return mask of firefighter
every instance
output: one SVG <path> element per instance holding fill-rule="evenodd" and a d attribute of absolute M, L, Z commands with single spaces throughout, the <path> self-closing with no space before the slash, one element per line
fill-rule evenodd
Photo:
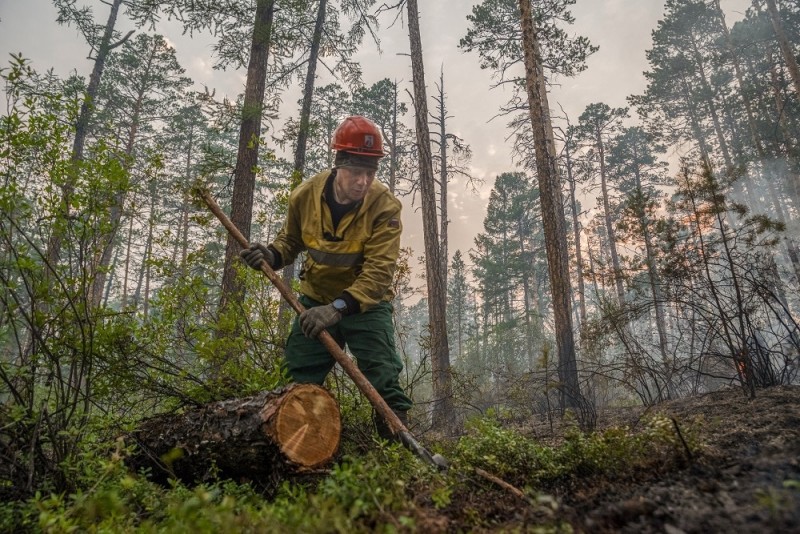
<path fill-rule="evenodd" d="M 263 259 L 275 270 L 292 263 L 300 252 L 307 252 L 300 274 L 300 301 L 307 310 L 294 319 L 286 344 L 284 364 L 289 376 L 296 382 L 322 384 L 334 365 L 334 359 L 316 337 L 325 329 L 341 347 L 348 346 L 360 370 L 405 425 L 412 402 L 400 385 L 399 378 L 403 366 L 395 346 L 395 335 L 392 317 L 392 282 L 399 253 L 401 230 L 401 204 L 385 185 L 375 179 L 380 159 L 384 156 L 381 132 L 372 121 L 362 116 L 349 116 L 335 130 L 331 146 L 336 152 L 333 167 L 300 184 L 290 195 L 285 223 L 273 242 L 265 246 L 257 242 L 241 252 L 241 256 L 250 267 L 258 270 Z M 378 434 L 385 439 L 394 439 L 383 418 L 375 417 Z"/>

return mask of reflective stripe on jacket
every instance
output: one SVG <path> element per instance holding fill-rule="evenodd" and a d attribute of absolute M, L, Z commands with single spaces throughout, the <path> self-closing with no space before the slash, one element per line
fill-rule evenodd
<path fill-rule="evenodd" d="M 301 251 L 308 251 L 300 276 L 300 292 L 315 300 L 328 304 L 345 291 L 358 301 L 362 312 L 382 301 L 389 301 L 393 299 L 392 283 L 400 248 L 401 224 L 401 204 L 381 182 L 374 180 L 365 198 L 357 207 L 345 214 L 334 233 L 330 210 L 324 198 L 326 182 L 332 171 L 327 170 L 300 184 L 290 195 L 286 221 L 272 245 L 281 255 L 284 265 L 291 263 Z"/>

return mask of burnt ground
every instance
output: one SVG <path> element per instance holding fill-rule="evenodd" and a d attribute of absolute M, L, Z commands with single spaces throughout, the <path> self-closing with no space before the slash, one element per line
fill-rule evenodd
<path fill-rule="evenodd" d="M 453 504 L 441 510 L 422 504 L 416 512 L 416 524 L 420 532 L 482 532 L 533 531 L 542 526 L 555 527 L 557 531 L 596 533 L 747 533 L 800 533 L 800 385 L 757 390 L 755 399 L 749 400 L 740 389 L 731 389 L 661 404 L 648 410 L 637 408 L 620 410 L 601 416 L 597 426 L 626 425 L 635 430 L 647 413 L 662 413 L 674 418 L 679 427 L 691 425 L 703 443 L 701 451 L 691 456 L 675 454 L 675 459 L 654 458 L 649 465 L 633 466 L 624 473 L 581 478 L 574 477 L 537 490 L 543 493 L 535 501 L 525 500 L 499 488 L 489 489 L 486 481 L 474 480 L 476 490 L 453 495 Z"/>

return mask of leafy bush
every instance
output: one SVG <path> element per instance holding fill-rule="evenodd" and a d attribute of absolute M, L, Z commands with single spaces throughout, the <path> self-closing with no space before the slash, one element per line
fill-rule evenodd
<path fill-rule="evenodd" d="M 461 438 L 456 448 L 456 460 L 463 468 L 474 467 L 482 468 L 502 478 L 508 478 L 527 484 L 548 484 L 566 476 L 584 476 L 621 473 L 652 461 L 664 461 L 685 453 L 682 438 L 692 454 L 703 447 L 697 433 L 691 425 L 681 429 L 680 435 L 676 432 L 672 420 L 662 415 L 656 415 L 646 422 L 644 430 L 639 433 L 633 433 L 626 427 L 612 427 L 602 431 L 586 433 L 574 426 L 567 430 L 563 443 L 557 447 L 544 446 L 512 429 L 502 427 L 493 417 L 475 419 L 469 422 L 467 435 Z"/>
<path fill-rule="evenodd" d="M 459 440 L 455 453 L 459 465 L 482 468 L 502 478 L 510 476 L 517 478 L 526 478 L 536 473 L 552 473 L 556 471 L 554 450 L 542 446 L 513 430 L 503 427 L 492 417 L 471 419 L 467 425 L 468 434 Z"/>

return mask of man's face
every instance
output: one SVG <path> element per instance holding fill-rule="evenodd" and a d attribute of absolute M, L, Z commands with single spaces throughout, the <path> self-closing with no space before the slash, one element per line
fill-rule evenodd
<path fill-rule="evenodd" d="M 376 176 L 376 170 L 362 167 L 342 167 L 338 169 L 334 184 L 337 201 L 342 204 L 347 204 L 362 200 L 365 196 Z"/>

